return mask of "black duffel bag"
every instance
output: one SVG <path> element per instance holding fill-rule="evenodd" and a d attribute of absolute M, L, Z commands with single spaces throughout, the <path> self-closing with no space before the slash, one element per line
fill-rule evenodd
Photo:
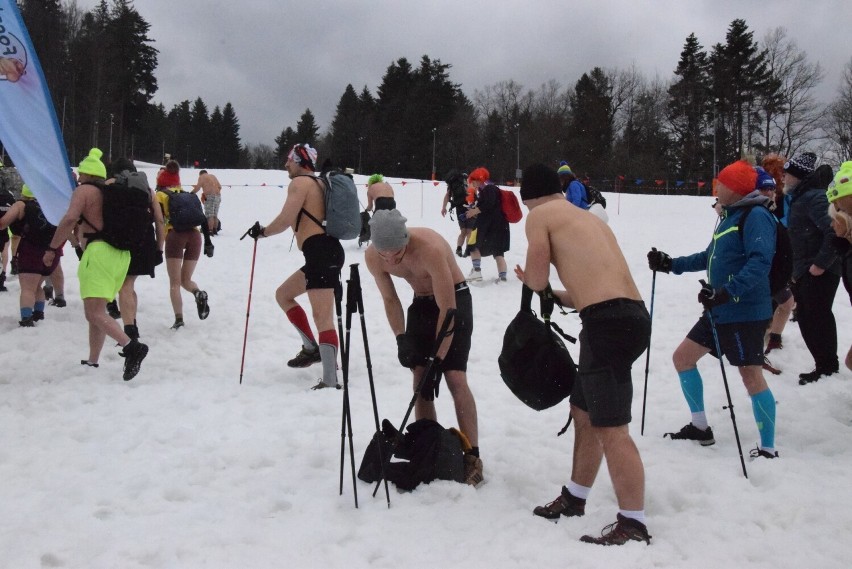
<path fill-rule="evenodd" d="M 522 294 L 521 309 L 507 328 L 504 336 L 503 345 L 498 361 L 502 379 L 516 397 L 528 406 L 539 411 L 549 408 L 559 403 L 571 394 L 577 371 L 577 367 L 557 332 L 564 338 L 572 343 L 576 342 L 575 338 L 567 335 L 554 323 L 549 322 L 554 305 L 554 299 L 550 287 L 541 293 L 541 315 L 543 320 L 539 319 L 531 309 L 532 290 L 524 285 Z"/>

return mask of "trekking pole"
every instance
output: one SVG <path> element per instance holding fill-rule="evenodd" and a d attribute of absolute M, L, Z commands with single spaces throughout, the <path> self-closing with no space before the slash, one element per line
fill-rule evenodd
<path fill-rule="evenodd" d="M 381 467 L 381 473 L 384 483 L 388 508 L 390 508 L 390 502 L 388 482 L 385 476 L 385 463 L 383 446 L 380 439 L 381 433 L 376 394 L 371 362 L 364 311 L 362 291 L 358 267 L 358 263 L 350 264 L 350 279 L 347 291 L 347 318 L 357 309 L 360 316 L 361 329 L 365 352 L 367 372 L 369 383 L 376 431 L 377 445 Z"/>
<path fill-rule="evenodd" d="M 648 347 L 646 353 L 645 376 L 642 410 L 642 415 L 640 435 L 644 436 L 645 416 L 649 370 L 649 365 L 651 344 L 650 342 L 652 330 L 654 308 L 655 286 L 657 271 L 654 269 L 652 277 L 652 287 L 650 303 L 650 325 Z"/>
<path fill-rule="evenodd" d="M 239 383 L 242 384 L 247 340 L 247 336 L 252 296 L 254 272 L 257 247 L 257 240 L 254 239 L 250 276 L 249 289 L 247 305 L 246 320 L 240 370 Z M 239 239 L 241 240 L 247 236 L 249 233 L 248 231 Z"/>
<path fill-rule="evenodd" d="M 745 478 L 748 478 L 736 422 L 735 417 L 734 409 L 728 384 L 724 364 L 722 360 L 723 355 L 721 351 L 720 344 L 714 320 L 710 310 L 706 308 L 705 312 L 708 318 L 713 336 L 716 353 L 719 360 L 728 403 L 727 408 L 729 410 L 733 426 L 743 472 Z M 702 278 L 700 282 L 704 287 L 707 284 Z"/>
<path fill-rule="evenodd" d="M 407 410 L 397 431 L 401 435 L 393 443 L 391 450 L 382 467 L 383 473 L 386 465 L 390 460 L 399 444 L 401 437 L 403 431 L 427 378 L 431 376 L 434 368 L 437 365 L 436 358 L 437 353 L 443 340 L 453 332 L 450 328 L 455 316 L 456 310 L 453 308 L 448 310 L 437 335 L 432 352 L 424 371 L 411 399 Z M 372 495 L 375 497 L 379 487 L 378 481 Z"/>
<path fill-rule="evenodd" d="M 335 301 L 338 325 L 343 383 L 343 394 L 341 428 L 341 450 L 339 494 L 343 494 L 343 486 L 346 438 L 348 432 L 355 507 L 358 508 L 357 488 L 352 433 L 351 412 L 348 387 L 349 369 L 349 339 L 351 319 L 351 315 L 347 312 L 345 340 L 343 335 L 342 318 L 342 286 L 339 282 L 335 290 Z"/>

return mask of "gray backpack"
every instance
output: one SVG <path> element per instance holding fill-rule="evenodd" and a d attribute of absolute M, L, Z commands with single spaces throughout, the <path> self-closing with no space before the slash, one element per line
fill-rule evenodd
<path fill-rule="evenodd" d="M 305 176 L 313 178 L 325 191 L 325 219 L 321 221 L 317 219 L 306 210 L 302 209 L 303 213 L 324 229 L 327 235 L 342 240 L 349 240 L 359 238 L 362 226 L 360 205 L 355 184 L 351 175 L 337 170 L 332 170 L 320 176 Z"/>

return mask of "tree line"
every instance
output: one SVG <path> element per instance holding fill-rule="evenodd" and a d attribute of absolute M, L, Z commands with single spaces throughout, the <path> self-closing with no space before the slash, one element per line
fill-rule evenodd
<path fill-rule="evenodd" d="M 448 170 L 486 165 L 497 182 L 514 179 L 518 168 L 537 160 L 553 164 L 565 159 L 579 175 L 611 181 L 644 179 L 692 184 L 711 179 L 718 169 L 743 155 L 759 155 L 774 152 L 789 156 L 806 148 L 834 161 L 852 159 L 852 58 L 847 64 L 835 99 L 826 106 L 816 100 L 815 89 L 825 78 L 819 62 L 812 62 L 783 28 L 770 29 L 759 42 L 743 19 L 731 21 L 724 42 L 705 48 L 693 33 L 686 38 L 672 78 L 647 78 L 634 66 L 624 69 L 592 68 L 569 86 L 554 79 L 532 90 L 512 80 L 498 82 L 468 95 L 449 77 L 452 65 L 424 55 L 416 65 L 402 57 L 389 66 L 375 92 L 346 85 L 331 123 L 323 133 L 309 107 L 295 125 L 286 125 L 272 144 L 241 144 L 237 114 L 230 101 L 212 111 L 200 97 L 167 107 L 155 103 L 157 55 L 148 24 L 129 0 L 103 0 L 92 12 L 81 12 L 73 1 L 27 0 L 18 2 L 45 72 L 72 162 L 97 145 L 114 157 L 123 155 L 158 163 L 166 152 L 184 163 L 215 167 L 280 168 L 286 151 L 296 142 L 309 142 L 336 166 L 400 177 L 442 178 Z"/>

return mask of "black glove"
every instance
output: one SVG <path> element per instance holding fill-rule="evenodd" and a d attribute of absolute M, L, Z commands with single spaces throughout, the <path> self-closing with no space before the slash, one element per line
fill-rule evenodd
<path fill-rule="evenodd" d="M 423 365 L 424 361 L 416 342 L 414 338 L 405 334 L 399 334 L 396 338 L 398 349 L 398 357 L 400 364 L 404 367 L 411 369 L 420 365 Z"/>
<path fill-rule="evenodd" d="M 706 310 L 710 310 L 714 307 L 724 304 L 730 301 L 730 295 L 725 288 L 713 289 L 708 283 L 702 283 L 702 287 L 698 294 L 698 301 L 703 305 Z"/>
<path fill-rule="evenodd" d="M 81 260 L 84 252 L 83 248 L 79 245 L 77 245 L 74 249 L 77 256 L 79 260 Z"/>
<path fill-rule="evenodd" d="M 208 241 L 204 246 L 204 254 L 208 257 L 212 258 L 214 254 L 214 246 L 212 242 Z"/>
<path fill-rule="evenodd" d="M 158 250 L 155 254 L 155 266 L 157 266 L 163 263 L 164 259 L 164 255 L 163 251 Z"/>
<path fill-rule="evenodd" d="M 440 368 L 441 358 L 435 357 L 433 362 L 428 362 L 425 373 L 429 374 L 423 378 L 419 394 L 421 398 L 427 401 L 432 401 L 439 395 L 439 387 L 442 375 Z"/>
<path fill-rule="evenodd" d="M 672 260 L 669 255 L 654 248 L 647 254 L 649 267 L 652 271 L 656 271 L 668 273 L 671 271 L 672 264 Z"/>
<path fill-rule="evenodd" d="M 261 225 L 256 220 L 255 224 L 248 229 L 247 234 L 252 238 L 256 240 L 259 238 L 263 237 L 263 231 L 265 227 Z"/>

